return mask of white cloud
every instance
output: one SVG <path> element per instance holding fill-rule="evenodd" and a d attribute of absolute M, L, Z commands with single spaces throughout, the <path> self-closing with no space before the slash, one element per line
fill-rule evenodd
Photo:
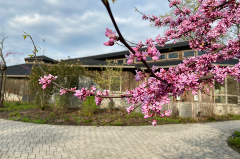
<path fill-rule="evenodd" d="M 43 43 L 42 39 L 46 36 L 45 45 L 46 52 L 43 54 L 54 59 L 65 59 L 69 56 L 73 58 L 88 56 L 126 50 L 126 48 L 116 45 L 109 47 L 103 45 L 103 41 L 107 43 L 108 39 L 105 35 L 106 27 L 116 32 L 105 7 L 101 1 L 92 0 L 84 1 L 73 0 L 63 1 L 56 0 L 34 1 L 24 1 L 12 0 L 11 3 L 7 1 L 2 2 L 0 8 L 0 27 L 5 26 L 5 36 L 10 36 L 4 43 L 4 52 L 11 51 L 25 53 L 17 58 L 24 64 L 24 58 L 31 54 L 33 50 L 33 45 L 30 39 L 23 40 L 23 30 L 33 37 L 35 45 L 40 47 L 38 55 L 42 55 Z M 168 2 L 166 1 L 126 0 L 122 0 L 114 3 L 110 2 L 110 6 L 116 21 L 123 36 L 128 40 L 137 43 L 141 40 L 145 42 L 146 38 L 155 38 L 158 34 L 162 34 L 163 29 L 150 28 L 149 23 L 151 22 L 142 20 L 142 14 L 135 12 L 134 6 L 136 6 L 138 10 L 146 14 L 155 15 L 163 14 L 169 10 Z M 7 66 L 16 64 L 17 63 L 12 63 Z"/>

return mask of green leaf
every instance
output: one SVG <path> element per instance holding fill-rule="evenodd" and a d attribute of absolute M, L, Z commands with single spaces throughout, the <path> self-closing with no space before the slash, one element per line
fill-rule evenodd
<path fill-rule="evenodd" d="M 24 38 L 25 41 L 27 35 L 22 35 Z"/>
<path fill-rule="evenodd" d="M 35 55 L 29 55 L 27 56 L 33 57 Z"/>
<path fill-rule="evenodd" d="M 200 5 L 199 5 L 193 10 L 196 11 L 199 7 Z"/>

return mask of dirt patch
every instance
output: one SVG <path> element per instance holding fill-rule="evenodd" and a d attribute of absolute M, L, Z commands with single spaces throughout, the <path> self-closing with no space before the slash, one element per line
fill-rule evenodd
<path fill-rule="evenodd" d="M 90 126 L 105 125 L 107 122 L 107 126 L 108 125 L 125 126 L 151 125 L 153 118 L 144 118 L 144 114 L 138 113 L 128 114 L 122 117 L 119 117 L 126 113 L 126 110 L 114 110 L 111 112 L 105 109 L 98 109 L 90 116 L 83 115 L 82 109 L 78 108 L 70 108 L 63 114 L 55 114 L 52 108 L 46 108 L 45 110 L 41 110 L 36 108 L 37 109 L 31 109 L 15 111 L 4 111 L 0 112 L 0 118 L 12 120 L 29 122 L 46 124 L 61 125 L 71 125 Z M 202 118 L 197 121 L 189 118 L 182 118 L 164 117 L 157 120 L 158 125 L 166 124 L 187 123 L 203 123 L 211 121 L 207 118 Z M 211 122 L 213 122 L 233 120 L 233 117 L 225 117 L 223 118 L 217 118 Z M 176 119 L 174 121 L 170 119 Z M 113 121 L 110 124 L 109 121 Z"/>

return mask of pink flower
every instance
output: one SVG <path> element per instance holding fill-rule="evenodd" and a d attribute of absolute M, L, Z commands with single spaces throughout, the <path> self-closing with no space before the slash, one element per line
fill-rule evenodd
<path fill-rule="evenodd" d="M 124 56 L 128 59 L 127 63 L 129 64 L 132 64 L 134 60 L 134 56 L 133 53 L 130 53 L 129 57 L 128 55 L 126 55 Z"/>
<path fill-rule="evenodd" d="M 158 66 L 154 66 L 153 64 L 152 69 L 152 70 L 154 73 L 157 68 L 158 70 Z"/>
<path fill-rule="evenodd" d="M 135 80 L 137 81 L 141 81 L 143 78 L 141 71 L 135 70 L 136 71 Z"/>
<path fill-rule="evenodd" d="M 143 59 L 145 62 L 148 55 L 148 52 L 142 52 Z"/>
<path fill-rule="evenodd" d="M 157 120 L 155 119 L 153 119 L 152 125 L 155 126 L 157 125 Z"/>
<path fill-rule="evenodd" d="M 115 32 L 111 32 L 113 31 L 107 28 L 106 29 L 105 35 L 108 37 L 109 37 L 109 41 L 104 43 L 103 44 L 107 46 L 113 46 L 116 39 L 117 42 L 118 38 L 115 34 L 117 33 Z"/>
<path fill-rule="evenodd" d="M 111 38 L 108 42 L 103 43 L 104 45 L 109 46 L 113 46 L 114 44 L 114 39 Z"/>

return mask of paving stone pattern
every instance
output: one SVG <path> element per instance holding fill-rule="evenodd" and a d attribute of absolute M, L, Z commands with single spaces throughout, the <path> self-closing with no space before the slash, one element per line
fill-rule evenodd
<path fill-rule="evenodd" d="M 43 158 L 62 159 L 116 159 L 142 159 L 200 159 L 240 159 L 240 155 L 229 147 L 228 146 L 226 140 L 230 136 L 236 131 L 240 131 L 240 121 L 231 121 L 196 124 L 181 124 L 159 125 L 155 127 L 150 125 L 146 126 L 125 126 L 127 127 L 114 126 L 100 127 L 93 129 L 94 126 L 71 126 L 51 125 L 27 123 L 0 119 L 0 158 L 4 159 L 8 159 L 12 158 L 17 159 L 39 159 Z"/>

